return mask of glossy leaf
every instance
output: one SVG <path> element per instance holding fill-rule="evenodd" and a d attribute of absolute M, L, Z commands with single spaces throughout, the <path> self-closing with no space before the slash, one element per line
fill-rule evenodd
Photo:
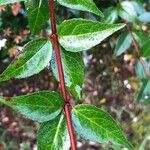
<path fill-rule="evenodd" d="M 131 145 L 129 144 L 127 140 L 124 136 L 120 127 L 119 126 L 111 116 L 106 112 L 94 106 L 90 105 L 78 105 L 74 107 L 72 111 L 72 118 L 74 125 L 74 127 L 77 133 L 84 138 L 89 140 L 94 141 L 105 144 L 109 144 L 110 142 L 117 146 L 125 148 L 132 149 Z"/>
<path fill-rule="evenodd" d="M 111 35 L 115 32 L 119 30 L 124 27 L 124 24 L 110 24 L 102 23 L 94 21 L 87 20 L 83 19 L 72 19 L 65 21 L 60 25 L 58 33 L 59 37 L 59 41 L 62 46 L 68 51 L 70 51 L 74 52 L 87 50 L 97 45 L 98 44 L 106 38 Z"/>
<path fill-rule="evenodd" d="M 140 55 L 146 58 L 150 58 L 150 40 L 148 40 L 142 47 L 140 51 Z"/>
<path fill-rule="evenodd" d="M 42 122 L 48 121 L 53 119 L 57 116 L 59 115 L 63 108 L 63 98 L 57 93 L 55 92 L 43 91 L 41 92 L 37 92 L 32 94 L 21 96 L 13 97 L 10 101 L 6 101 L 2 99 L 0 99 L 0 102 L 10 107 L 21 114 L 30 119 L 35 121 Z"/>
<path fill-rule="evenodd" d="M 0 0 L 0 5 L 4 5 L 17 2 L 24 1 L 26 0 Z"/>
<path fill-rule="evenodd" d="M 93 1 L 94 0 L 56 0 L 62 5 L 68 7 L 72 9 L 82 10 L 83 11 L 87 11 L 95 14 L 99 16 L 103 16 L 102 12 L 98 9 L 96 5 Z"/>
<path fill-rule="evenodd" d="M 132 42 L 132 38 L 130 34 L 126 33 L 124 33 L 120 35 L 118 40 L 116 46 L 114 54 L 115 56 L 119 56 L 120 55 L 124 52 L 130 47 Z"/>
<path fill-rule="evenodd" d="M 38 33 L 43 26 L 49 18 L 49 11 L 48 4 L 48 0 L 26 0 L 26 3 L 25 4 L 27 9 L 27 13 L 29 21 L 29 23 L 32 33 L 34 34 Z"/>
<path fill-rule="evenodd" d="M 53 120 L 45 123 L 41 124 L 41 126 L 38 132 L 37 142 L 38 148 L 38 150 L 69 150 L 70 146 L 69 134 L 68 133 L 66 122 L 64 115 L 60 115 L 62 116 L 59 116 Z"/>
<path fill-rule="evenodd" d="M 52 46 L 51 42 L 45 39 L 38 39 L 40 40 L 35 40 L 31 42 L 28 43 L 25 47 L 22 54 L 17 57 L 8 67 L 0 76 L 0 82 L 8 80 L 11 78 L 15 77 L 16 78 L 22 78 L 29 77 L 40 72 L 42 70 L 48 65 L 51 59 L 52 53 Z"/>
<path fill-rule="evenodd" d="M 82 86 L 84 78 L 84 66 L 83 61 L 81 57 L 80 53 L 74 53 L 66 51 L 62 49 L 61 53 L 62 61 L 64 72 L 65 79 L 66 85 L 69 91 L 73 94 L 76 99 L 81 99 L 82 91 Z M 59 81 L 57 65 L 56 64 L 56 59 L 54 53 L 52 59 L 51 64 L 52 70 L 56 79 Z"/>

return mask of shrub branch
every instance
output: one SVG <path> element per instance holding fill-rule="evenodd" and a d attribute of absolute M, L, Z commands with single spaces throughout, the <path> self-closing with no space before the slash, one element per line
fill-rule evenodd
<path fill-rule="evenodd" d="M 52 40 L 55 52 L 57 65 L 59 75 L 60 85 L 61 93 L 63 97 L 65 102 L 64 109 L 65 114 L 66 118 L 67 125 L 69 133 L 70 138 L 71 148 L 72 150 L 76 150 L 76 141 L 73 128 L 71 117 L 71 107 L 69 99 L 67 97 L 67 92 L 65 84 L 64 73 L 62 65 L 62 61 L 61 58 L 59 45 L 57 33 L 56 22 L 55 15 L 54 0 L 49 0 L 49 6 L 51 22 L 52 34 L 50 35 L 50 39 Z"/>
<path fill-rule="evenodd" d="M 131 30 L 127 22 L 126 25 L 127 30 L 130 34 L 132 38 L 132 42 L 136 52 L 141 63 L 149 79 L 150 79 L 150 71 L 147 64 L 143 58 L 143 57 L 140 56 L 140 48 Z"/>

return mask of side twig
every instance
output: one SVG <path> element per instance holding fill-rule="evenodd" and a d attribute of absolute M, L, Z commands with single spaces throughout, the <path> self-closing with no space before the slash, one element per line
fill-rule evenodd
<path fill-rule="evenodd" d="M 128 24 L 129 23 L 125 21 L 126 27 L 128 32 L 131 34 L 132 40 L 133 45 L 137 53 L 139 59 L 149 79 L 150 79 L 150 72 L 149 68 L 144 60 L 140 55 L 140 48 L 131 30 Z M 119 4 L 119 0 L 114 0 L 114 1 L 116 4 L 117 6 Z"/>
<path fill-rule="evenodd" d="M 67 125 L 70 138 L 71 148 L 72 150 L 76 150 L 76 141 L 75 137 L 72 123 L 71 118 L 71 107 L 70 102 L 67 98 L 67 92 L 65 84 L 64 74 L 62 65 L 62 61 L 61 58 L 59 45 L 57 33 L 56 22 L 55 15 L 54 0 L 49 0 L 49 4 L 50 16 L 51 21 L 52 35 L 51 33 L 50 38 L 53 42 L 54 49 L 55 51 L 57 66 L 59 75 L 60 85 L 61 93 L 63 97 L 65 102 L 64 109 L 65 114 L 66 118 Z"/>
<path fill-rule="evenodd" d="M 144 60 L 140 55 L 140 48 L 131 30 L 127 22 L 126 25 L 127 30 L 130 34 L 132 38 L 132 42 L 136 52 L 137 52 L 138 57 L 147 75 L 150 80 L 150 72 L 149 68 Z"/>

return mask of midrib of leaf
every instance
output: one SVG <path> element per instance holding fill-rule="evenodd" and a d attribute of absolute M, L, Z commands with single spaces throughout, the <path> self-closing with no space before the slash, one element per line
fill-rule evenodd
<path fill-rule="evenodd" d="M 51 150 L 53 150 L 52 147 L 54 144 L 56 140 L 58 135 L 59 135 L 59 131 L 64 117 L 62 114 L 58 124 L 56 128 L 56 131 L 53 141 L 51 148 Z"/>
<path fill-rule="evenodd" d="M 74 35 L 74 32 L 76 30 L 76 28 L 78 28 L 79 26 L 84 26 L 84 25 L 87 25 L 88 22 L 85 22 L 79 25 L 75 26 L 75 27 L 70 34 L 72 35 Z M 93 25 L 91 25 L 89 30 L 91 30 L 91 28 L 93 28 L 93 26 L 97 26 L 97 24 Z M 96 23 L 96 22 L 93 21 L 93 23 Z M 91 32 L 93 33 L 92 31 L 88 33 L 91 33 Z M 101 24 L 101 25 L 104 25 L 104 24 Z M 92 21 L 91 21 L 92 22 Z M 97 23 L 98 23 L 98 22 Z M 97 31 L 98 32 L 98 31 Z M 84 33 L 83 33 L 84 34 Z M 82 34 L 81 34 L 82 35 Z"/>
<path fill-rule="evenodd" d="M 43 100 L 44 99 L 50 103 L 51 103 L 51 106 L 46 106 L 48 105 L 43 106 L 39 105 L 34 105 L 35 106 L 45 107 L 50 108 L 55 107 L 55 106 L 52 102 L 47 100 L 44 96 L 39 95 L 35 95 L 40 98 L 40 96 Z M 17 104 L 21 104 L 29 106 L 31 105 L 32 107 L 33 105 L 29 104 L 19 103 Z M 27 95 L 23 97 L 28 97 L 28 95 Z M 23 99 L 25 98 L 21 98 L 19 99 Z M 16 101 L 18 100 L 14 100 L 14 102 Z M 32 96 L 31 94 L 30 96 Z"/>
<path fill-rule="evenodd" d="M 80 114 L 78 115 L 86 119 L 90 122 L 91 122 L 97 126 L 98 127 L 104 130 L 104 132 L 105 130 L 108 136 L 108 132 L 112 137 L 116 137 L 114 138 L 119 139 L 117 140 L 121 142 L 121 143 L 123 142 L 119 140 L 121 139 L 119 138 L 113 134 L 111 134 L 113 133 L 107 130 L 101 126 L 98 126 L 100 125 L 96 123 L 91 120 L 87 117 L 81 113 L 79 112 L 81 111 L 77 111 L 76 109 L 73 110 L 77 113 L 75 114 Z M 97 113 L 96 110 L 95 112 Z M 116 131 L 118 131 L 117 129 Z M 92 111 L 93 111 L 93 110 L 92 109 Z M 113 121 L 114 121 L 114 120 L 113 119 Z M 119 144 L 119 143 L 118 142 L 118 144 Z"/>
<path fill-rule="evenodd" d="M 47 106 L 35 105 L 27 104 L 23 104 L 23 106 L 38 107 L 39 108 L 48 108 L 46 109 L 52 108 L 56 108 L 53 106 Z M 18 105 L 20 104 L 21 105 L 19 102 Z"/>
<path fill-rule="evenodd" d="M 93 35 L 101 33 L 102 34 L 109 31 L 113 31 L 113 28 L 112 30 L 108 29 L 104 30 L 102 30 L 94 32 L 90 31 L 92 32 L 87 33 L 75 34 L 71 35 L 67 35 L 63 36 L 65 35 L 60 35 L 59 38 L 63 37 L 63 38 L 67 37 L 71 37 L 71 38 L 75 36 L 77 37 L 88 36 L 95 36 Z M 120 28 L 121 28 L 121 27 L 120 26 Z M 115 31 L 115 28 L 114 29 Z"/>
<path fill-rule="evenodd" d="M 40 8 L 42 4 L 42 0 L 40 0 L 38 7 L 39 8 L 35 8 L 32 12 L 33 12 L 37 9 L 38 9 L 37 16 L 36 14 L 35 22 L 33 30 L 33 34 L 35 31 L 35 27 L 37 23 L 38 18 L 40 13 Z"/>
<path fill-rule="evenodd" d="M 47 42 L 47 41 L 42 45 L 40 46 L 42 47 L 40 47 L 38 52 L 36 53 L 29 59 L 23 64 L 15 70 L 9 74 L 5 76 L 8 76 L 6 77 L 13 75 L 14 73 L 22 68 L 24 68 L 24 67 L 27 63 L 33 59 L 34 56 L 35 58 L 36 54 L 37 56 L 39 52 L 40 54 L 40 50 L 44 47 Z M 30 46 L 31 46 L 31 45 L 30 44 Z M 12 63 L 12 65 L 13 65 L 13 64 Z"/>

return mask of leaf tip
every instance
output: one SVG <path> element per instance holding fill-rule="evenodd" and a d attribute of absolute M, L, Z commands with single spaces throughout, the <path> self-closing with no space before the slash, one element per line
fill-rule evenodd
<path fill-rule="evenodd" d="M 98 15 L 100 17 L 104 18 L 104 14 L 99 10 L 99 12 L 95 14 Z"/>

